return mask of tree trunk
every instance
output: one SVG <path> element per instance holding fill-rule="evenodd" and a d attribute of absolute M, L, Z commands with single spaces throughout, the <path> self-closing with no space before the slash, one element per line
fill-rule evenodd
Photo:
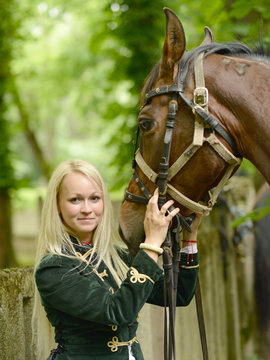
<path fill-rule="evenodd" d="M 12 267 L 17 265 L 14 252 L 11 241 L 12 237 L 11 224 L 11 203 L 9 194 L 8 189 L 1 188 L 0 191 L 0 249 L 0 268 Z"/>
<path fill-rule="evenodd" d="M 30 120 L 29 115 L 23 103 L 18 90 L 14 77 L 13 76 L 11 82 L 12 86 L 12 90 L 14 102 L 18 109 L 20 117 L 20 121 L 22 125 L 24 133 L 29 144 L 40 166 L 42 173 L 47 180 L 49 180 L 51 171 L 49 163 L 46 159 L 42 149 L 39 144 L 36 136 L 30 125 Z"/>

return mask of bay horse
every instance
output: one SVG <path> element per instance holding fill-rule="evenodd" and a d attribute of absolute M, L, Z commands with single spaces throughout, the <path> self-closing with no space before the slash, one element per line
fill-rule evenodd
<path fill-rule="evenodd" d="M 147 201 L 156 187 L 161 185 L 168 199 L 173 198 L 184 218 L 195 212 L 199 212 L 208 215 L 216 200 L 217 192 L 240 165 L 242 158 L 249 159 L 270 184 L 270 110 L 268 97 L 270 93 L 270 61 L 265 57 L 257 57 L 246 45 L 239 43 L 220 44 L 213 42 L 211 33 L 207 30 L 205 39 L 201 45 L 191 51 L 186 51 L 185 33 L 182 24 L 174 12 L 165 7 L 166 23 L 166 32 L 161 60 L 155 66 L 145 81 L 141 96 L 141 110 L 138 117 L 138 127 L 133 164 L 133 173 L 120 212 L 120 232 L 132 255 L 139 250 L 139 244 L 144 241 L 143 223 Z M 166 177 L 162 174 L 164 155 L 164 146 L 169 146 Z M 214 196 L 206 201 L 209 191 L 214 187 Z M 173 125 L 170 118 L 174 116 Z"/>

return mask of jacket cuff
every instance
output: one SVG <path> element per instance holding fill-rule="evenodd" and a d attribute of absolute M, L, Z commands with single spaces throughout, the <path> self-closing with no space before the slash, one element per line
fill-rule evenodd
<path fill-rule="evenodd" d="M 133 261 L 131 266 L 137 269 L 139 273 L 147 275 L 155 282 L 159 280 L 163 273 L 162 269 L 159 266 L 144 250 L 140 249 Z"/>
<path fill-rule="evenodd" d="M 199 265 L 199 254 L 197 253 L 192 254 L 183 253 L 182 251 L 180 259 L 180 263 L 179 265 L 180 267 L 193 269 L 194 267 L 198 267 Z"/>

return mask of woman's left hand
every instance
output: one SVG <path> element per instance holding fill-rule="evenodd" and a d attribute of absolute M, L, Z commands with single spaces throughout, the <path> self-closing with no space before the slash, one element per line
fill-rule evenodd
<path fill-rule="evenodd" d="M 197 213 L 191 225 L 191 232 L 188 232 L 184 227 L 183 230 L 183 239 L 186 241 L 193 241 L 197 240 L 197 234 L 199 226 L 203 217 L 203 215 Z"/>

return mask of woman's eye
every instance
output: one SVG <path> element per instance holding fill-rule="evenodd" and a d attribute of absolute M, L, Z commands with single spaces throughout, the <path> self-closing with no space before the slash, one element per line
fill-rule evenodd
<path fill-rule="evenodd" d="M 70 202 L 75 204 L 78 203 L 79 203 L 80 199 L 77 197 L 73 197 L 75 198 L 71 198 L 70 201 Z"/>
<path fill-rule="evenodd" d="M 93 196 L 91 199 L 92 201 L 97 202 L 102 198 L 99 196 Z"/>
<path fill-rule="evenodd" d="M 142 131 L 150 131 L 152 128 L 154 124 L 154 121 L 150 120 L 148 120 L 144 119 L 144 120 L 139 121 L 139 126 Z"/>

